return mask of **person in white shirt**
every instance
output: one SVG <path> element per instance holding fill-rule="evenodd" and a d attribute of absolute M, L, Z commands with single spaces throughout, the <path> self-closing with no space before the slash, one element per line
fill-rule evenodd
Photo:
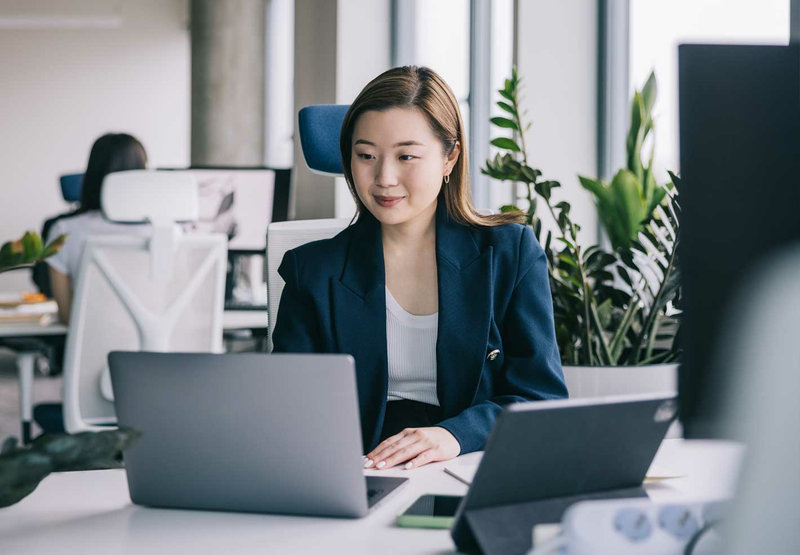
<path fill-rule="evenodd" d="M 50 229 L 46 239 L 48 243 L 60 235 L 67 234 L 66 243 L 57 254 L 47 259 L 53 295 L 58 305 L 59 317 L 63 323 L 68 324 L 72 300 L 73 284 L 78 268 L 84 244 L 89 236 L 98 235 L 131 234 L 146 234 L 150 232 L 149 226 L 120 224 L 112 223 L 103 217 L 100 204 L 102 187 L 105 176 L 112 172 L 145 169 L 147 164 L 147 155 L 141 143 L 131 135 L 122 133 L 105 134 L 96 140 L 92 147 L 83 181 L 80 208 L 72 215 L 59 219 Z"/>

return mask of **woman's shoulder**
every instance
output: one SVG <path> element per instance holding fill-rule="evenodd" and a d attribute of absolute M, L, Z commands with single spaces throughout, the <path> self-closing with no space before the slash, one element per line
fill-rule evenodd
<path fill-rule="evenodd" d="M 531 254 L 539 254 L 542 250 L 531 228 L 526 225 L 514 223 L 500 225 L 473 227 L 471 230 L 482 251 L 491 246 L 496 253 L 506 252 L 520 256 Z"/>
<path fill-rule="evenodd" d="M 545 254 L 530 226 L 514 223 L 495 226 L 478 228 L 473 233 L 481 251 L 492 249 L 495 271 L 503 275 L 514 276 L 515 283 L 537 264 L 546 264 Z"/>

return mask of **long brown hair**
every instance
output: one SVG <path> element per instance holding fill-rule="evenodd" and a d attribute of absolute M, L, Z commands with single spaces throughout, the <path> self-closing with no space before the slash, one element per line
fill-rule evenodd
<path fill-rule="evenodd" d="M 464 143 L 464 126 L 457 100 L 451 89 L 437 73 L 426 67 L 404 66 L 390 69 L 372 80 L 361 92 L 352 104 L 345 116 L 340 136 L 340 147 L 345 178 L 357 208 L 357 216 L 360 220 L 368 211 L 357 194 L 351 169 L 352 139 L 356 121 L 366 111 L 384 111 L 394 108 L 413 108 L 419 110 L 426 118 L 434 134 L 441 142 L 447 157 L 452 154 L 457 141 L 461 143 L 461 151 L 450 175 L 449 183 L 444 183 L 440 195 L 444 197 L 447 212 L 452 219 L 464 225 L 475 226 L 494 226 L 515 223 L 524 223 L 526 217 L 521 213 L 482 215 L 477 212 L 472 201 L 467 153 Z"/>

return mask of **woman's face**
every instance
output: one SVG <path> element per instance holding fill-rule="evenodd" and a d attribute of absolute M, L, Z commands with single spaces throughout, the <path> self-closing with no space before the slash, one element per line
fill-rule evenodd
<path fill-rule="evenodd" d="M 351 167 L 357 194 L 365 206 L 382 224 L 389 225 L 403 224 L 419 217 L 432 217 L 436 207 L 436 200 L 442 186 L 443 176 L 449 175 L 458 158 L 460 147 L 458 143 L 449 159 L 445 154 L 442 143 L 434 134 L 422 113 L 412 108 L 394 108 L 386 111 L 369 111 L 362 114 L 356 122 L 352 139 Z"/>

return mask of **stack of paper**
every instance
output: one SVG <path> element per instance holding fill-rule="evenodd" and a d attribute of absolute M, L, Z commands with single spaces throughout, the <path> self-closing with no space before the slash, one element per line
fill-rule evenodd
<path fill-rule="evenodd" d="M 55 301 L 46 299 L 42 299 L 27 295 L 16 293 L 0 293 L 0 324 L 33 324 L 46 325 L 50 323 L 54 320 L 57 313 L 57 305 Z"/>

